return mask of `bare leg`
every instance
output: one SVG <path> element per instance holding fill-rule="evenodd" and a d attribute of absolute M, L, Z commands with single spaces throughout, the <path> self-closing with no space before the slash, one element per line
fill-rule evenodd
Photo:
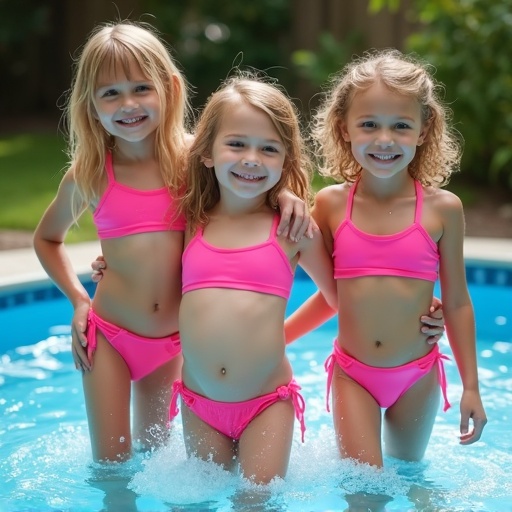
<path fill-rule="evenodd" d="M 237 455 L 237 443 L 203 421 L 191 411 L 187 406 L 182 403 L 181 409 L 182 415 L 184 439 L 186 450 L 188 456 L 196 456 L 204 460 L 213 462 L 222 466 L 227 470 L 232 470 L 235 465 L 235 459 Z"/>
<path fill-rule="evenodd" d="M 439 407 L 440 392 L 437 365 L 431 371 L 412 386 L 394 405 L 387 409 L 385 416 L 384 438 L 386 454 L 401 459 L 411 461 L 417 461 L 422 459 L 428 444 Z"/>
<path fill-rule="evenodd" d="M 371 465 L 382 467 L 383 463 L 381 440 L 381 409 L 375 400 L 369 392 L 349 377 L 336 365 L 334 371 L 332 386 L 332 399 L 333 421 L 341 456 L 345 458 L 352 458 Z"/>
<path fill-rule="evenodd" d="M 290 399 L 277 402 L 266 409 L 252 420 L 241 436 L 239 444 L 239 461 L 244 476 L 258 484 L 267 484 L 276 476 L 284 478 L 287 472 L 291 449 L 293 435 L 294 415 L 294 408 Z"/>
<path fill-rule="evenodd" d="M 133 403 L 134 407 L 133 422 L 133 436 L 141 445 L 143 449 L 161 446 L 168 438 L 168 431 L 167 427 L 169 412 L 169 407 L 172 390 L 172 383 L 181 377 L 182 356 L 181 354 L 153 371 L 154 372 L 133 384 Z"/>
<path fill-rule="evenodd" d="M 88 420 L 93 459 L 97 461 L 121 461 L 130 458 L 132 444 L 130 426 L 130 403 L 131 383 L 129 371 L 124 360 L 114 348 L 107 342 L 99 330 L 97 336 L 97 349 L 94 355 L 92 371 L 83 373 L 83 384 Z"/>

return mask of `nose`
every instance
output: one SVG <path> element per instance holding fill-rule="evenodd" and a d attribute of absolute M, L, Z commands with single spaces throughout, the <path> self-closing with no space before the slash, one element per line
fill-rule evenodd
<path fill-rule="evenodd" d="M 395 144 L 394 143 L 392 135 L 389 130 L 383 130 L 379 132 L 379 133 L 376 140 L 376 144 L 382 148 L 386 148 L 391 147 Z"/>
<path fill-rule="evenodd" d="M 121 109 L 124 112 L 130 112 L 139 108 L 139 104 L 134 98 L 130 97 L 126 97 L 123 102 Z"/>
<path fill-rule="evenodd" d="M 257 152 L 252 151 L 248 152 L 247 152 L 242 160 L 242 166 L 252 168 L 260 166 L 260 162 L 259 158 L 256 153 Z"/>

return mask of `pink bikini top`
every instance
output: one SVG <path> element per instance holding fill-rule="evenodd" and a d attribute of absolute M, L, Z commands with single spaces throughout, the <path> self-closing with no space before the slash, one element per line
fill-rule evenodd
<path fill-rule="evenodd" d="M 112 154 L 108 153 L 106 157 L 106 169 L 108 181 L 108 185 L 93 214 L 93 218 L 100 239 L 117 238 L 141 233 L 172 230 L 182 232 L 185 228 L 185 217 L 182 215 L 176 216 L 176 204 L 166 187 L 154 190 L 140 190 L 129 187 L 116 181 L 113 169 Z"/>
<path fill-rule="evenodd" d="M 274 216 L 270 237 L 264 242 L 254 246 L 232 249 L 215 247 L 206 242 L 203 237 L 203 230 L 199 229 L 184 251 L 182 258 L 182 293 L 205 288 L 227 288 L 251 291 L 275 295 L 288 299 L 290 295 L 294 273 L 287 256 L 276 240 L 276 232 L 280 217 Z"/>
<path fill-rule="evenodd" d="M 334 261 L 334 275 L 336 279 L 361 277 L 366 276 L 396 276 L 420 279 L 435 282 L 438 276 L 439 254 L 437 245 L 420 223 L 423 203 L 423 188 L 419 182 L 415 180 L 416 204 L 414 223 L 404 230 L 398 233 L 387 235 L 376 235 L 363 232 L 354 225 L 351 219 L 354 195 L 357 186 L 357 182 L 350 188 L 345 218 L 338 228 L 335 234 L 333 255 Z"/>

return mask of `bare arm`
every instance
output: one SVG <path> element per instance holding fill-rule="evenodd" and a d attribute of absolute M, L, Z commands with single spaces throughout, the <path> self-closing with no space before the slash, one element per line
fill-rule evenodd
<path fill-rule="evenodd" d="M 442 295 L 446 320 L 447 335 L 462 380 L 463 390 L 460 406 L 461 417 L 460 428 L 461 435 L 460 440 L 461 444 L 472 444 L 480 438 L 487 420 L 480 396 L 478 378 L 475 331 L 475 321 L 473 308 L 467 287 L 463 254 L 464 224 L 462 205 L 458 197 L 446 192 L 440 201 L 439 209 L 443 216 L 443 234 L 439 242 L 439 247 L 441 256 L 440 275 Z M 473 423 L 473 430 L 469 430 L 470 418 Z"/>
<path fill-rule="evenodd" d="M 75 365 L 84 369 L 91 369 L 84 347 L 88 344 L 84 334 L 87 326 L 87 316 L 90 306 L 90 298 L 75 272 L 64 245 L 64 241 L 66 234 L 73 223 L 73 218 L 71 206 L 71 200 L 75 186 L 72 174 L 69 170 L 62 180 L 56 196 L 43 215 L 35 231 L 33 240 L 35 251 L 43 267 L 50 277 L 70 301 L 75 311 L 72 326 L 72 348 Z"/>

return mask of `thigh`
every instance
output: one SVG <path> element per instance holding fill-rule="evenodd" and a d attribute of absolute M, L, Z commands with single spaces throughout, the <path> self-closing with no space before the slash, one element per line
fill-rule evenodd
<path fill-rule="evenodd" d="M 381 437 L 381 408 L 371 394 L 359 384 L 349 377 L 336 365 L 334 371 L 332 386 L 332 401 L 333 421 L 339 450 L 342 457 L 355 459 L 361 462 L 381 467 L 383 463 Z"/>
<path fill-rule="evenodd" d="M 83 373 L 83 385 L 93 457 L 94 461 L 105 460 L 114 461 L 128 459 L 131 454 L 130 407 L 131 380 L 129 371 L 124 360 L 120 355 L 104 337 L 98 329 L 97 336 L 97 348 L 94 354 L 92 371 Z"/>
<path fill-rule="evenodd" d="M 280 400 L 267 408 L 252 420 L 244 431 L 239 442 L 239 460 L 241 471 L 245 477 L 257 483 L 262 484 L 268 483 L 276 476 L 284 478 L 288 468 L 292 442 L 295 411 L 291 400 Z"/>
<path fill-rule="evenodd" d="M 182 401 L 181 406 L 181 410 L 183 426 L 183 433 L 186 450 L 188 456 L 195 456 L 204 460 L 211 461 L 222 466 L 227 470 L 232 470 L 234 466 L 234 459 L 237 454 L 237 444 L 234 440 L 220 432 L 205 422 L 189 409 Z"/>
<path fill-rule="evenodd" d="M 430 372 L 415 383 L 394 405 L 387 409 L 385 416 L 384 441 L 386 454 L 400 459 L 414 461 L 421 460 L 428 444 L 439 407 L 440 399 L 440 391 L 437 364 Z"/>
<path fill-rule="evenodd" d="M 151 373 L 133 384 L 133 430 L 134 438 L 140 443 L 142 448 L 147 448 L 161 445 L 167 438 L 167 426 L 169 414 L 169 408 L 173 382 L 181 377 L 182 358 L 180 354 Z"/>

